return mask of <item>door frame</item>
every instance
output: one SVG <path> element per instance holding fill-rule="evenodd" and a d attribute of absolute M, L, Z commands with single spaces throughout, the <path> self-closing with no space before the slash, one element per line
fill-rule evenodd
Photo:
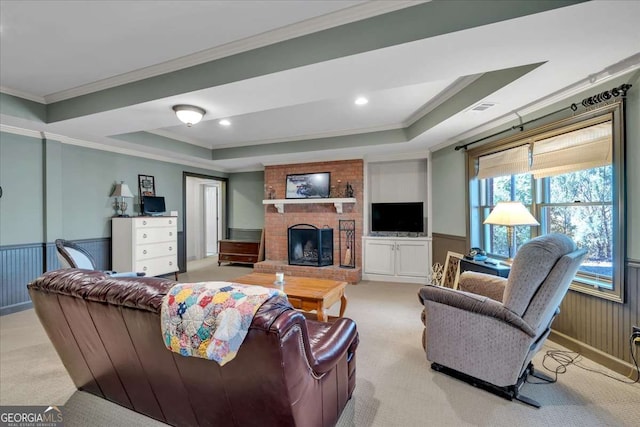
<path fill-rule="evenodd" d="M 182 236 L 179 240 L 179 247 L 183 250 L 179 250 L 178 257 L 179 271 L 182 273 L 187 271 L 187 204 L 186 200 L 187 186 L 187 178 L 189 177 L 207 179 L 219 181 L 221 182 L 221 194 L 219 195 L 222 206 L 220 214 L 221 227 L 224 237 L 220 236 L 218 238 L 226 238 L 227 228 L 226 227 L 229 209 L 228 204 L 228 178 L 217 176 L 183 171 L 182 188 L 182 221 L 183 227 Z"/>

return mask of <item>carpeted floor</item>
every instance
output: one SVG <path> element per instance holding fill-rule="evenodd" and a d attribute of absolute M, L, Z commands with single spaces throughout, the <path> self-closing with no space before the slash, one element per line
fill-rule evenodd
<path fill-rule="evenodd" d="M 430 369 L 421 345 L 420 305 L 416 296 L 420 285 L 365 281 L 347 288 L 348 306 L 345 315 L 356 320 L 360 335 L 360 345 L 357 352 L 357 385 L 353 396 L 339 421 L 338 426 L 461 426 L 469 425 L 490 426 L 640 426 L 640 384 L 628 385 L 597 373 L 570 366 L 556 384 L 526 384 L 522 390 L 523 394 L 539 401 L 544 407 L 535 409 L 517 402 L 510 402 Z M 65 426 L 150 426 L 163 424 L 87 393 L 76 391 L 33 311 L 29 310 L 0 318 L 0 404 L 63 405 Z M 207 260 L 190 263 L 189 273 L 180 275 L 180 281 L 226 280 L 251 272 L 250 268 L 238 266 L 217 267 L 217 263 Z M 583 365 L 606 373 L 621 380 L 625 378 L 584 358 Z M 548 340 L 545 348 L 533 360 L 539 369 L 545 350 L 561 348 Z M 333 307 L 329 314 L 337 314 L 337 307 Z"/>

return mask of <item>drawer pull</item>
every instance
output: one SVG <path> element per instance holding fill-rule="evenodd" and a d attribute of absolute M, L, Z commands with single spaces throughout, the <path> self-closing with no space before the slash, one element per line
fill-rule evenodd
<path fill-rule="evenodd" d="M 170 220 L 167 222 L 171 225 L 172 224 L 172 220 Z"/>
<path fill-rule="evenodd" d="M 147 221 L 145 220 L 143 220 L 142 223 L 143 225 L 147 225 Z"/>
<path fill-rule="evenodd" d="M 147 238 L 147 234 L 145 234 L 147 233 L 143 234 L 143 238 Z"/>
<path fill-rule="evenodd" d="M 172 232 L 169 232 L 169 236 L 172 236 Z"/>
<path fill-rule="evenodd" d="M 143 271 L 147 271 L 147 267 L 145 265 L 143 268 Z"/>
<path fill-rule="evenodd" d="M 171 250 L 172 252 L 172 247 L 171 246 L 168 248 L 170 252 Z"/>
<path fill-rule="evenodd" d="M 174 264 L 170 261 L 169 264 L 171 266 Z"/>
<path fill-rule="evenodd" d="M 147 254 L 147 250 L 143 250 L 143 254 Z"/>

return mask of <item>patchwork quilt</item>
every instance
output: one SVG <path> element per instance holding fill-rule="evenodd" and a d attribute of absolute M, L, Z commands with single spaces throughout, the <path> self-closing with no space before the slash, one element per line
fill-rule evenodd
<path fill-rule="evenodd" d="M 164 298 L 161 309 L 161 324 L 164 343 L 168 349 L 184 356 L 192 356 L 214 360 L 221 366 L 234 359 L 247 333 L 254 316 L 260 306 L 271 297 L 277 295 L 286 296 L 282 291 L 258 286 L 243 285 L 227 282 L 199 282 L 174 285 Z"/>

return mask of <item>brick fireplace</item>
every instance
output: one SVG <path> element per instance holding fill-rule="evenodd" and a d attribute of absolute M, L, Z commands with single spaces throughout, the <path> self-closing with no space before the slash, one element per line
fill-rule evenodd
<path fill-rule="evenodd" d="M 318 199 L 318 203 L 300 204 L 284 204 L 284 213 L 280 213 L 273 205 L 265 205 L 265 260 L 254 265 L 254 271 L 268 273 L 282 271 L 286 274 L 341 280 L 356 284 L 362 278 L 361 242 L 363 218 L 363 160 L 347 160 L 345 161 L 323 162 L 270 166 L 265 167 L 265 200 L 271 192 L 274 199 L 285 199 L 286 178 L 288 174 L 301 174 L 323 172 L 330 172 L 330 184 L 334 192 L 344 192 L 347 181 L 352 186 L 356 202 L 343 204 L 342 213 L 338 213 L 333 203 L 321 203 L 324 199 Z M 351 252 L 355 255 L 355 268 L 340 268 L 340 257 L 339 232 L 333 232 L 333 265 L 320 267 L 292 265 L 288 265 L 288 228 L 296 224 L 310 224 L 318 228 L 328 227 L 335 230 L 339 229 L 339 220 L 355 220 L 355 246 Z M 335 197 L 345 197 L 342 193 Z"/>

